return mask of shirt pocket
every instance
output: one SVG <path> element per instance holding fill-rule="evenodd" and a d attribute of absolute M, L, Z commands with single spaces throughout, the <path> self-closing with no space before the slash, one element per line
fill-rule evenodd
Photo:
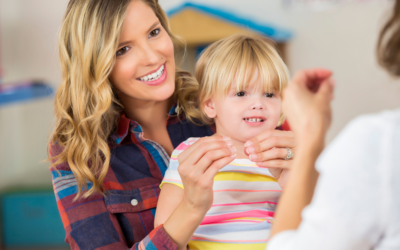
<path fill-rule="evenodd" d="M 105 201 L 107 209 L 110 213 L 117 213 L 138 212 L 150 209 L 156 207 L 160 190 L 159 185 L 154 184 L 131 190 L 108 190 L 104 191 L 105 197 Z"/>

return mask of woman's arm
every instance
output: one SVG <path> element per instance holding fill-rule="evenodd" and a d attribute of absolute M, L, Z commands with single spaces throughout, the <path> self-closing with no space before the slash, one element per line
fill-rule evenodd
<path fill-rule="evenodd" d="M 183 193 L 183 189 L 173 184 L 165 183 L 163 185 L 162 183 L 162 188 L 159 197 L 157 207 L 157 211 L 155 217 L 154 225 L 157 227 L 162 224 L 164 224 L 167 220 L 173 213 L 175 211 L 182 201 L 184 192 Z"/>
<path fill-rule="evenodd" d="M 170 162 L 170 168 L 167 172 L 165 178 L 170 170 L 174 169 L 175 177 L 180 184 L 183 184 L 184 189 L 172 184 L 164 183 L 161 192 L 157 209 L 156 219 L 155 223 L 158 224 L 164 223 L 164 227 L 173 240 L 177 243 L 180 249 L 185 249 L 191 237 L 204 218 L 206 213 L 212 205 L 213 197 L 213 186 L 214 178 L 220 169 L 234 160 L 234 149 L 230 148 L 229 138 L 219 136 L 203 137 L 191 145 L 183 143 L 179 146 L 180 150 L 185 150 L 177 156 L 174 152 Z"/>
<path fill-rule="evenodd" d="M 315 186 L 318 178 L 318 174 L 315 168 L 316 159 L 323 150 L 325 135 L 331 120 L 331 113 L 329 104 L 332 96 L 333 87 L 330 81 L 331 72 L 324 70 L 309 70 L 297 73 L 290 85 L 285 91 L 283 105 L 284 111 L 298 140 L 297 143 L 297 152 L 292 164 L 292 172 L 285 190 L 279 202 L 275 218 L 275 222 L 271 233 L 271 237 L 282 231 L 297 228 L 301 221 L 301 212 L 310 202 L 313 196 Z"/>

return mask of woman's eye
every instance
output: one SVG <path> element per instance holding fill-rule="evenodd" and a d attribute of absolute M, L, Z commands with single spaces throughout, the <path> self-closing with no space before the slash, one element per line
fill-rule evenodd
<path fill-rule="evenodd" d="M 158 28 L 150 32 L 149 37 L 149 38 L 152 37 L 156 36 L 160 33 L 160 29 Z"/>
<path fill-rule="evenodd" d="M 130 48 L 126 46 L 117 51 L 116 55 L 119 56 L 120 56 L 126 53 Z"/>
<path fill-rule="evenodd" d="M 236 96 L 241 97 L 245 96 L 245 92 L 241 91 L 235 94 Z"/>
<path fill-rule="evenodd" d="M 265 97 L 271 98 L 275 96 L 274 93 L 267 93 L 266 92 Z"/>

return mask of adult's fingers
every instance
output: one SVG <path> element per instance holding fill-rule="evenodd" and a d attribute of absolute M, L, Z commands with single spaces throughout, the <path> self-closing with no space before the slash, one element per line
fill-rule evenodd
<path fill-rule="evenodd" d="M 227 148 L 231 145 L 232 145 L 230 141 L 220 140 L 218 137 L 217 139 L 205 138 L 208 140 L 202 140 L 203 138 L 199 139 L 199 140 L 189 147 L 178 156 L 178 160 L 180 164 L 180 165 L 184 163 L 186 164 L 193 165 L 197 163 L 203 156 L 203 155 L 209 151 L 215 150 L 216 149 Z"/>
<path fill-rule="evenodd" d="M 291 82 L 291 84 L 297 84 L 301 86 L 305 86 L 310 90 L 313 92 L 317 92 L 320 85 L 323 81 L 331 77 L 332 76 L 332 72 L 328 70 L 319 68 L 313 68 L 315 69 L 302 70 L 296 73 Z"/>
<path fill-rule="evenodd" d="M 334 81 L 330 79 L 329 79 L 322 82 L 317 94 L 322 97 L 322 98 L 328 102 L 332 100 L 334 87 Z"/>
<path fill-rule="evenodd" d="M 294 148 L 296 145 L 295 136 L 294 138 L 294 133 L 290 131 L 291 132 L 287 134 L 290 136 L 284 137 L 283 136 L 277 137 L 271 137 L 253 144 L 252 146 L 246 148 L 246 153 L 251 154 L 257 153 L 264 152 L 273 148 Z"/>
<path fill-rule="evenodd" d="M 268 130 L 264 132 L 255 137 L 252 138 L 245 143 L 245 147 L 248 147 L 263 141 L 271 137 L 293 137 L 294 139 L 294 133 L 291 131 L 273 130 Z"/>
<path fill-rule="evenodd" d="M 289 169 L 290 169 L 292 161 L 290 160 L 270 160 L 272 161 L 257 162 L 256 164 L 261 167 L 272 168 Z"/>
<path fill-rule="evenodd" d="M 234 159 L 234 157 L 225 157 L 213 162 L 206 170 L 203 176 L 203 180 L 202 181 L 206 183 L 212 183 L 214 180 L 214 178 L 219 171 L 221 169 L 225 166 L 232 162 Z"/>
<path fill-rule="evenodd" d="M 287 148 L 274 148 L 269 150 L 261 152 L 257 154 L 251 154 L 249 157 L 251 161 L 256 162 L 261 162 L 274 160 L 278 160 L 285 159 L 287 156 L 289 152 Z M 293 155 L 294 155 L 293 149 L 292 151 Z"/>
<path fill-rule="evenodd" d="M 198 162 L 195 166 L 195 169 L 193 169 L 193 173 L 198 176 L 201 175 L 206 172 L 208 168 L 210 168 L 213 164 L 221 159 L 228 157 L 230 157 L 232 162 L 236 155 L 236 149 L 234 148 L 223 148 L 221 149 L 209 151 L 203 155 L 203 156 Z"/>

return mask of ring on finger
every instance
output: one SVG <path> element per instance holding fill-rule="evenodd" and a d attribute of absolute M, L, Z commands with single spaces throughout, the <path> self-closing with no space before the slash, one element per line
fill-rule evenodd
<path fill-rule="evenodd" d="M 287 155 L 284 159 L 284 160 L 288 160 L 292 158 L 293 158 L 294 155 L 291 149 L 287 147 L 285 148 L 288 150 L 288 154 Z"/>

